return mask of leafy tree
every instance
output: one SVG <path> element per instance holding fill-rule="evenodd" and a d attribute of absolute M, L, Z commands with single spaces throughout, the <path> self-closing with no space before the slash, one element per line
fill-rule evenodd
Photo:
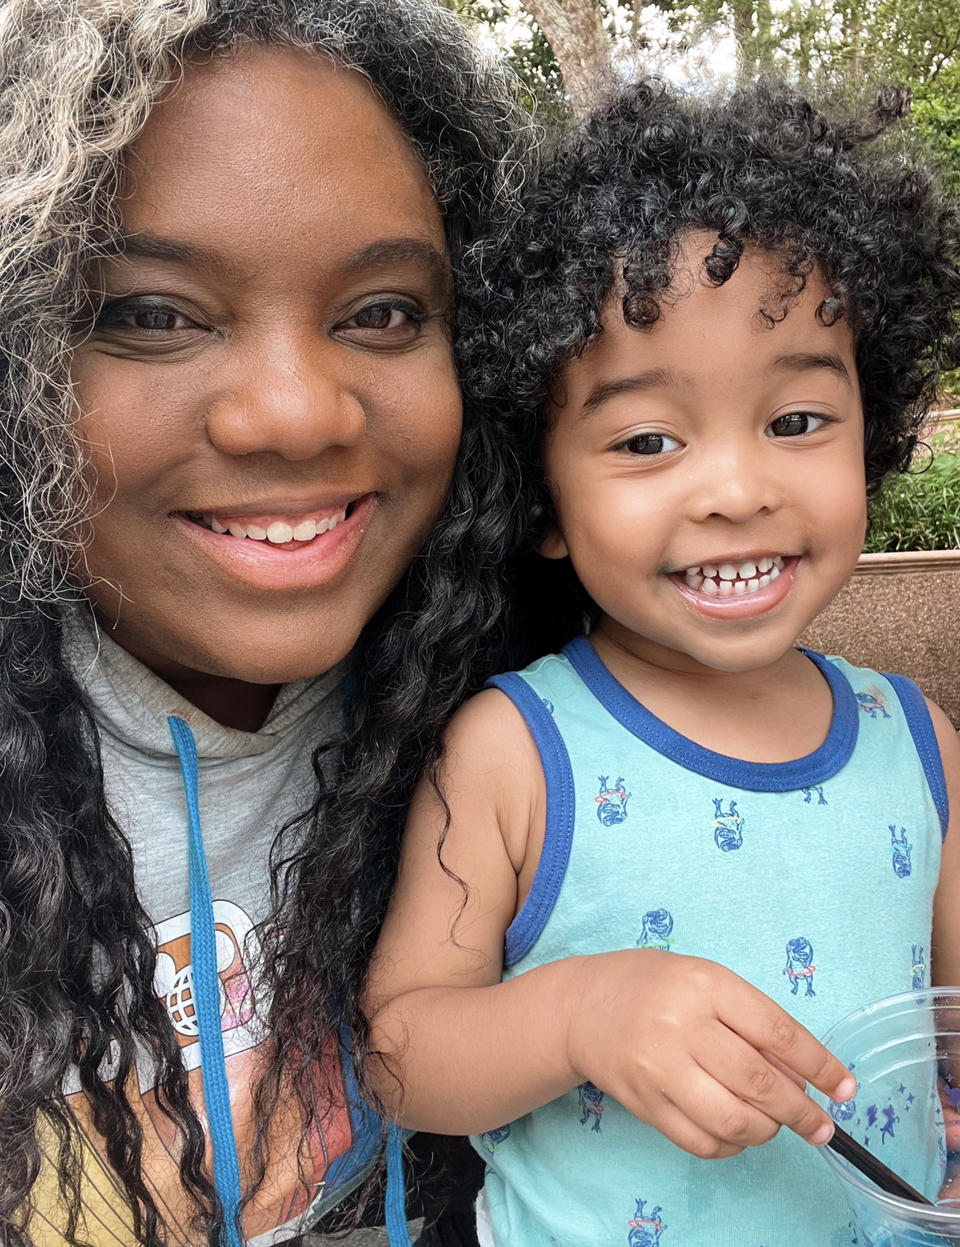
<path fill-rule="evenodd" d="M 739 51 L 738 73 L 749 80 L 759 72 L 774 72 L 794 81 L 823 83 L 855 94 L 871 82 L 894 82 L 914 90 L 916 126 L 943 161 L 949 178 L 960 190 L 960 18 L 956 0 L 748 0 L 528 0 L 447 0 L 450 6 L 484 27 L 505 46 L 530 96 L 547 122 L 563 114 L 568 104 L 574 113 L 586 111 L 609 81 L 651 67 L 663 69 L 665 51 L 678 63 L 710 35 L 726 32 L 734 37 Z"/>

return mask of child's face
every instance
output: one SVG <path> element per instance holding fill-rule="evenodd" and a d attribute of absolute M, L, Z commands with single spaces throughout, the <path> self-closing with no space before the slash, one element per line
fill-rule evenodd
<path fill-rule="evenodd" d="M 786 281 L 775 257 L 748 251 L 732 279 L 715 289 L 695 273 L 716 239 L 699 233 L 685 240 L 675 280 L 656 325 L 649 331 L 630 330 L 621 318 L 619 293 L 610 299 L 601 337 L 583 357 L 568 364 L 557 390 L 544 455 L 559 526 L 541 548 L 550 557 L 570 556 L 577 574 L 603 614 L 601 626 L 632 653 L 661 667 L 739 672 L 760 669 L 781 657 L 848 578 L 862 546 L 866 524 L 862 413 L 851 330 L 844 319 L 828 328 L 817 321 L 815 311 L 828 292 L 818 275 L 773 329 L 757 315 Z"/>
<path fill-rule="evenodd" d="M 412 148 L 364 79 L 303 51 L 255 48 L 188 69 L 182 86 L 157 108 L 131 154 L 128 192 L 120 201 L 128 252 L 96 274 L 108 300 L 94 333 L 76 352 L 73 372 L 80 422 L 100 483 L 85 577 L 101 622 L 119 642 L 183 691 L 214 676 L 268 685 L 323 672 L 344 657 L 417 551 L 443 502 L 459 440 L 461 408 L 447 325 L 451 278 L 440 211 Z"/>

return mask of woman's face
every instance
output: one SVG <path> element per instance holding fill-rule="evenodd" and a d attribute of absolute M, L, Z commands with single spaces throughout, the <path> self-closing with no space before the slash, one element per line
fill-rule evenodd
<path fill-rule="evenodd" d="M 447 491 L 460 432 L 461 408 L 448 331 L 451 278 L 440 213 L 414 149 L 362 77 L 298 49 L 251 48 L 188 69 L 181 85 L 156 109 L 130 153 L 122 213 L 126 253 L 100 267 L 94 283 L 106 298 L 94 332 L 76 351 L 73 369 L 79 424 L 97 479 L 93 534 L 82 575 L 101 623 L 115 639 L 199 705 L 223 678 L 267 686 L 324 672 L 345 656 L 422 543 Z"/>

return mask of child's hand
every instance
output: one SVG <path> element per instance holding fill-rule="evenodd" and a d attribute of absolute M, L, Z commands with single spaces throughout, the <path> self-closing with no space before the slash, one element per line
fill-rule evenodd
<path fill-rule="evenodd" d="M 787 1012 L 736 974 L 711 961 L 654 950 L 628 950 L 578 959 L 582 991 L 572 993 L 568 1025 L 568 1060 L 579 1076 L 594 1083 L 681 1148 L 701 1158 L 723 1158 L 772 1139 L 782 1123 L 813 1144 L 824 1144 L 834 1132 L 831 1118 L 803 1092 L 804 1079 L 838 1102 L 853 1097 L 857 1085 L 848 1070 Z"/>

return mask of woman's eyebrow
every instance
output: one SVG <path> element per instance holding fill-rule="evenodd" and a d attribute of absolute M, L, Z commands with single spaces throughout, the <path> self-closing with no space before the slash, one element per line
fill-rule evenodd
<path fill-rule="evenodd" d="M 428 239 L 405 236 L 378 240 L 354 253 L 345 260 L 343 267 L 349 271 L 379 265 L 414 262 L 425 265 L 438 282 L 445 284 L 452 280 L 449 259 Z"/>
<path fill-rule="evenodd" d="M 186 267 L 196 267 L 223 273 L 228 272 L 230 267 L 225 258 L 216 251 L 198 244 L 169 239 L 139 232 L 122 237 L 117 258 L 138 258 L 177 264 Z"/>
<path fill-rule="evenodd" d="M 415 237 L 400 237 L 378 240 L 347 256 L 339 267 L 349 272 L 377 265 L 415 262 L 426 266 L 437 283 L 445 288 L 451 283 L 452 277 L 448 258 L 429 240 Z M 124 237 L 121 241 L 120 257 L 146 259 L 217 271 L 230 274 L 231 267 L 228 260 L 216 250 L 200 245 L 139 232 Z"/>

